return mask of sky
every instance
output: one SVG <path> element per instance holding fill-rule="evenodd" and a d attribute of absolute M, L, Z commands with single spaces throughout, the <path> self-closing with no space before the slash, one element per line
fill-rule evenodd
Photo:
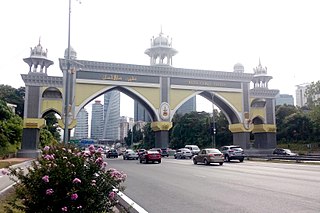
<path fill-rule="evenodd" d="M 163 33 L 172 37 L 172 45 L 179 53 L 173 57 L 173 66 L 181 68 L 213 70 L 218 71 L 233 71 L 234 64 L 243 63 L 246 73 L 252 73 L 254 68 L 258 66 L 260 58 L 262 66 L 267 67 L 269 75 L 273 77 L 269 84 L 269 89 L 279 89 L 281 94 L 289 94 L 295 96 L 296 85 L 320 80 L 319 75 L 320 43 L 319 10 L 320 0 L 196 0 L 164 0 L 160 1 L 148 0 L 81 0 L 81 4 L 76 0 L 71 0 L 71 30 L 70 35 L 71 45 L 76 51 L 78 60 L 86 60 L 132 64 L 149 65 L 149 57 L 143 52 L 149 47 L 152 36 L 158 36 L 162 28 Z M 1 2 L 0 13 L 1 26 L 0 47 L 0 84 L 6 84 L 16 88 L 24 85 L 20 74 L 28 74 L 28 66 L 22 59 L 30 56 L 30 47 L 36 46 L 39 42 L 39 37 L 43 47 L 48 49 L 48 59 L 54 61 L 54 65 L 49 67 L 48 74 L 55 76 L 62 76 L 58 60 L 64 57 L 64 51 L 67 47 L 68 41 L 68 26 L 69 0 L 11 0 Z M 121 115 L 133 116 L 133 104 L 130 110 L 127 104 L 122 104 Z M 121 100 L 131 104 L 132 100 L 123 96 Z"/>

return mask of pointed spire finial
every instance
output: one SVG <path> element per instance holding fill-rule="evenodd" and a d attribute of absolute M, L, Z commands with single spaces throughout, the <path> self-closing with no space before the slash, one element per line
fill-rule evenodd
<path fill-rule="evenodd" d="M 160 26 L 160 35 L 164 34 L 162 32 L 162 23 Z"/>
<path fill-rule="evenodd" d="M 261 66 L 261 61 L 259 56 L 259 66 Z"/>
<path fill-rule="evenodd" d="M 41 36 L 39 36 L 39 45 L 41 45 Z"/>

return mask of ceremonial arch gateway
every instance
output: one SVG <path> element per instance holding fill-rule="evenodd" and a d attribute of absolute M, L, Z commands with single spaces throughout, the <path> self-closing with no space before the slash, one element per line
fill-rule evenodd
<path fill-rule="evenodd" d="M 150 66 L 80 60 L 76 60 L 76 53 L 72 48 L 70 60 L 65 59 L 59 59 L 60 67 L 63 73 L 63 77 L 49 76 L 46 69 L 54 63 L 47 59 L 47 52 L 43 50 L 40 43 L 32 49 L 30 57 L 23 60 L 30 66 L 29 73 L 21 75 L 25 83 L 26 89 L 22 148 L 18 154 L 22 156 L 33 157 L 38 154 L 39 131 L 45 122 L 43 118 L 46 113 L 53 111 L 61 115 L 62 119 L 59 121 L 59 125 L 64 128 L 64 120 L 68 120 L 68 130 L 76 127 L 76 115 L 83 107 L 97 97 L 111 90 L 118 90 L 129 96 L 143 105 L 148 112 L 152 120 L 152 128 L 156 136 L 156 147 L 167 147 L 169 140 L 168 132 L 172 126 L 172 117 L 181 105 L 196 95 L 200 95 L 213 103 L 223 111 L 229 122 L 229 129 L 233 134 L 233 143 L 238 144 L 247 150 L 250 146 L 250 132 L 254 133 L 255 141 L 255 147 L 261 149 L 268 149 L 276 147 L 275 100 L 275 96 L 280 91 L 268 89 L 268 81 L 273 78 L 267 75 L 267 69 L 261 66 L 261 62 L 254 70 L 254 73 L 245 73 L 242 64 L 236 64 L 232 72 L 176 68 L 172 67 L 172 57 L 177 53 L 166 36 L 165 38 L 161 32 L 158 37 L 151 40 L 151 47 L 144 52 L 150 56 Z M 67 72 L 70 76 L 69 95 L 68 119 L 64 119 L 65 93 Z M 249 88 L 252 83 L 254 88 Z"/>

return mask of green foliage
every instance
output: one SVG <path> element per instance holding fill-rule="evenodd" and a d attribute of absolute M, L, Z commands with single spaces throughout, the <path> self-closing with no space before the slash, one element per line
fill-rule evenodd
<path fill-rule="evenodd" d="M 183 115 L 182 117 L 178 115 L 173 118 L 173 127 L 170 132 L 170 147 L 175 149 L 183 147 L 187 144 L 194 144 L 200 147 L 208 147 L 211 142 L 211 138 L 209 130 L 210 128 L 210 124 L 208 118 L 210 118 L 210 114 L 205 112 L 193 112 Z"/>
<path fill-rule="evenodd" d="M 144 127 L 143 130 L 144 136 L 143 140 L 143 144 L 142 144 L 141 148 L 148 149 L 155 147 L 155 134 L 151 127 L 151 123 L 147 123 Z"/>
<path fill-rule="evenodd" d="M 0 154 L 2 155 L 8 152 L 8 148 L 12 145 L 19 147 L 22 139 L 22 119 L 18 116 L 14 114 L 6 104 L 5 102 L 0 100 Z"/>
<path fill-rule="evenodd" d="M 46 121 L 46 126 L 44 128 L 50 132 L 56 141 L 60 141 L 60 135 L 58 127 L 58 121 L 55 115 L 55 112 L 48 112 L 44 117 L 44 118 Z"/>
<path fill-rule="evenodd" d="M 117 201 L 113 191 L 114 187 L 121 188 L 121 183 L 125 180 L 126 175 L 114 169 L 107 169 L 105 161 L 104 163 L 100 149 L 96 150 L 92 144 L 89 148 L 90 152 L 82 152 L 72 146 L 57 145 L 49 147 L 47 145 L 43 150 L 43 155 L 28 168 L 27 174 L 20 168 L 10 169 L 10 174 L 16 183 L 15 187 L 16 191 L 17 197 L 22 200 L 22 207 L 26 213 L 40 213 L 61 212 L 65 211 L 72 212 L 88 212 L 97 213 L 110 211 Z"/>
<path fill-rule="evenodd" d="M 16 114 L 20 116 L 21 117 L 23 117 L 24 103 L 25 91 L 25 87 L 21 87 L 17 89 L 14 88 L 8 85 L 6 85 L 0 84 L 0 100 L 2 100 L 8 103 L 14 104 L 17 105 L 16 110 Z"/>
<path fill-rule="evenodd" d="M 318 106 L 320 105 L 320 81 L 316 81 L 318 82 L 313 82 L 308 86 L 307 87 L 305 94 L 307 97 L 307 106 L 312 109 L 313 107 Z"/>
<path fill-rule="evenodd" d="M 46 146 L 55 145 L 59 144 L 58 143 L 54 137 L 53 137 L 51 132 L 44 128 L 43 128 L 41 129 L 40 130 L 40 142 L 39 146 L 41 146 L 38 148 L 44 148 Z"/>
<path fill-rule="evenodd" d="M 143 136 L 142 129 L 138 128 L 138 125 L 135 124 L 133 127 L 133 131 L 129 130 L 128 132 L 128 136 L 124 139 L 127 146 L 130 147 L 132 144 L 141 142 L 143 140 Z"/>

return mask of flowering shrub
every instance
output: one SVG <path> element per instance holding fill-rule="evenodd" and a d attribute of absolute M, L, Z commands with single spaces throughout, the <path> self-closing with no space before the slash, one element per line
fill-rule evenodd
<path fill-rule="evenodd" d="M 126 178 L 125 174 L 114 169 L 107 169 L 107 163 L 103 161 L 101 150 L 95 150 L 94 146 L 90 146 L 88 152 L 81 152 L 76 147 L 57 145 L 52 147 L 47 146 L 43 148 L 42 156 L 28 168 L 26 173 L 20 168 L 14 169 L 10 169 L 10 173 L 17 184 L 15 185 L 17 197 L 22 199 L 23 207 L 25 212 L 35 213 L 46 212 L 99 212 L 109 212 L 116 203 L 116 195 L 113 191 L 114 188 L 122 188 L 121 184 Z"/>

